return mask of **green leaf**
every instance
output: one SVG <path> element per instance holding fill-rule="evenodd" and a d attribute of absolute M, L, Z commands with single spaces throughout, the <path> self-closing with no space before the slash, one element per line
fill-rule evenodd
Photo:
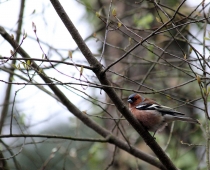
<path fill-rule="evenodd" d="M 31 62 L 30 60 L 27 60 L 27 65 L 30 66 Z"/>
<path fill-rule="evenodd" d="M 115 7 L 112 11 L 112 15 L 115 17 L 117 14 Z"/>
<path fill-rule="evenodd" d="M 210 38 L 206 37 L 204 37 L 204 40 L 210 40 Z"/>
<path fill-rule="evenodd" d="M 17 69 L 16 65 L 14 64 L 12 64 L 12 67 L 16 69 Z"/>
<path fill-rule="evenodd" d="M 43 71 L 41 67 L 38 72 L 39 72 L 40 75 Z"/>
<path fill-rule="evenodd" d="M 17 66 L 17 69 L 20 69 L 20 62 Z"/>
<path fill-rule="evenodd" d="M 23 113 L 22 113 L 19 118 L 19 122 L 20 124 L 25 125 L 25 119 L 26 115 Z"/>

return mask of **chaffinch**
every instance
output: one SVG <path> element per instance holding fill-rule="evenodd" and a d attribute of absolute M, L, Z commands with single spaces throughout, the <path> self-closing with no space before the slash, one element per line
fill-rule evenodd
<path fill-rule="evenodd" d="M 200 124 L 198 120 L 183 116 L 184 114 L 174 110 L 171 108 L 164 106 L 163 106 L 152 100 L 144 97 L 138 94 L 131 94 L 128 98 L 129 105 L 129 109 L 134 116 L 136 117 L 138 121 L 142 123 L 142 124 L 147 130 L 155 132 L 154 133 L 153 137 L 157 131 L 162 131 L 167 124 L 168 123 L 176 120 L 183 121 L 187 121 L 185 122 Z"/>

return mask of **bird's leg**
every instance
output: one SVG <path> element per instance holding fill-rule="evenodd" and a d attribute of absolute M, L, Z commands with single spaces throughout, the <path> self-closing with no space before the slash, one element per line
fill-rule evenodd
<path fill-rule="evenodd" d="M 163 120 L 164 124 L 162 125 L 161 123 L 155 131 L 154 130 L 153 138 L 156 139 L 154 136 L 155 136 L 156 132 L 160 131 L 168 124 L 164 121 Z"/>

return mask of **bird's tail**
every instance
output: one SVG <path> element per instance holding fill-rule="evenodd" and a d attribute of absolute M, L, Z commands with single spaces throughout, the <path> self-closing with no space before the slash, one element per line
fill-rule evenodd
<path fill-rule="evenodd" d="M 185 121 L 190 123 L 194 123 L 199 124 L 201 123 L 196 119 L 193 119 L 189 117 L 184 117 L 176 116 L 175 120 L 176 118 L 176 120 Z"/>

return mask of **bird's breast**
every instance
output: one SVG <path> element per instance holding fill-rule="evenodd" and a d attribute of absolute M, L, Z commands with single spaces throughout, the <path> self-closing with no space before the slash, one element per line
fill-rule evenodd
<path fill-rule="evenodd" d="M 156 131 L 166 125 L 165 121 L 164 123 L 164 118 L 158 111 L 152 110 L 138 110 L 134 108 L 133 109 L 131 108 L 130 110 L 132 113 L 137 119 L 139 121 L 150 131 Z"/>

